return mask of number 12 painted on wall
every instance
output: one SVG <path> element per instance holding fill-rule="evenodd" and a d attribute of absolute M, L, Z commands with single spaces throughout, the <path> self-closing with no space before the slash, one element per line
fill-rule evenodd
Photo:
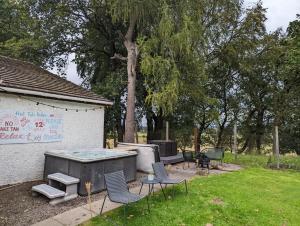
<path fill-rule="evenodd" d="M 40 128 L 44 127 L 44 123 L 41 121 L 37 122 L 35 122 L 35 126 L 38 128 Z"/>

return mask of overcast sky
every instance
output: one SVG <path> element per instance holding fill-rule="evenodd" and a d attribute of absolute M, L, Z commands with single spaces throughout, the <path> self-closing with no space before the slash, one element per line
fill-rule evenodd
<path fill-rule="evenodd" d="M 263 4 L 263 7 L 267 8 L 267 17 L 266 26 L 268 31 L 273 31 L 280 27 L 284 30 L 286 29 L 290 21 L 292 21 L 296 19 L 296 13 L 300 14 L 300 0 L 262 0 Z M 70 62 L 67 69 L 67 79 L 77 84 L 81 84 L 81 80 L 78 76 L 76 70 L 76 66 L 71 60 L 74 59 L 74 55 L 71 55 L 70 58 Z M 252 5 L 257 1 L 251 0 L 245 0 L 245 4 L 247 7 Z"/>

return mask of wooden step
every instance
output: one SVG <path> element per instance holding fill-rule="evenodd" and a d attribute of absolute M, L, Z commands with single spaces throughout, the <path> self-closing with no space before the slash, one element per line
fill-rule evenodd
<path fill-rule="evenodd" d="M 32 187 L 32 191 L 35 192 L 40 193 L 44 195 L 50 199 L 54 199 L 56 198 L 63 197 L 65 196 L 65 192 L 50 186 L 46 184 L 41 184 Z"/>
<path fill-rule="evenodd" d="M 48 179 L 57 181 L 66 185 L 76 184 L 79 183 L 80 180 L 77 178 L 73 177 L 60 173 L 53 173 L 55 174 L 50 174 L 48 175 Z"/>

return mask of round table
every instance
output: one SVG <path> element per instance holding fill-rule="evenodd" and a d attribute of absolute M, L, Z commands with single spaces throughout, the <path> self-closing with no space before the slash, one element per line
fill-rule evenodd
<path fill-rule="evenodd" d="M 152 179 L 154 180 L 149 180 L 148 177 L 145 177 L 140 180 L 141 182 L 141 187 L 139 193 L 140 195 L 143 186 L 144 184 L 148 184 L 149 189 L 148 191 L 148 195 L 151 195 L 152 191 L 153 193 L 154 195 L 154 186 L 155 184 L 159 184 L 163 193 L 163 194 L 166 200 L 166 197 L 162 186 L 159 179 L 157 178 Z"/>

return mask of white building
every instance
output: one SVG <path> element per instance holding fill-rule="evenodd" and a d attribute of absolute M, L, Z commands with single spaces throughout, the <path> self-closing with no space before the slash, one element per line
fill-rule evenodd
<path fill-rule="evenodd" d="M 6 57 L 0 56 L 0 186 L 39 179 L 42 179 L 44 164 L 44 154 L 47 150 L 98 147 L 103 147 L 104 119 L 104 107 L 108 105 L 112 105 L 112 102 L 98 95 L 30 63 L 17 60 Z"/>

